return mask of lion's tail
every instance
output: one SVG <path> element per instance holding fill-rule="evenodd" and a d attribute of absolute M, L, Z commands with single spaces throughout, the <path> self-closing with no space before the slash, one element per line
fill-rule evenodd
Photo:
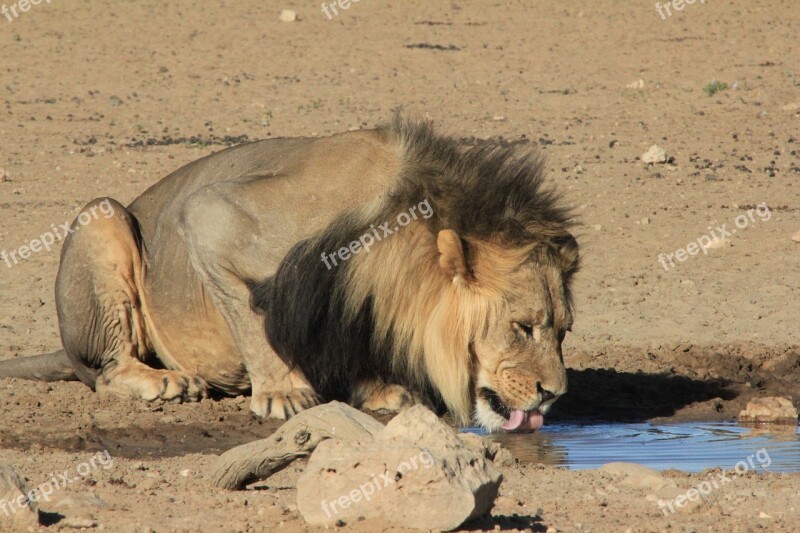
<path fill-rule="evenodd" d="M 50 382 L 55 381 L 74 381 L 78 378 L 64 349 L 46 354 L 27 357 L 21 357 L 0 361 L 0 379 L 13 378 Z"/>

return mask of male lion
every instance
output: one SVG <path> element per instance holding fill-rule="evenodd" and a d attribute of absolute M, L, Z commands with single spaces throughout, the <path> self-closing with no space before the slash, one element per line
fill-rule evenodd
<path fill-rule="evenodd" d="M 573 321 L 569 285 L 579 263 L 578 244 L 569 232 L 569 215 L 553 192 L 542 189 L 542 162 L 536 157 L 493 144 L 464 149 L 455 140 L 435 134 L 429 124 L 397 118 L 383 127 L 320 138 L 271 139 L 234 147 L 190 163 L 149 188 L 127 208 L 108 198 L 92 201 L 81 213 L 111 203 L 115 213 L 72 232 L 64 243 L 56 285 L 56 302 L 64 351 L 37 357 L 2 362 L 0 378 L 77 379 L 96 390 L 147 400 L 195 401 L 213 391 L 236 395 L 252 391 L 251 409 L 256 415 L 285 419 L 322 401 L 337 399 L 370 409 L 400 410 L 417 399 L 446 406 L 460 425 L 474 417 L 486 429 L 534 430 L 542 425 L 543 415 L 568 386 L 560 346 Z"/>

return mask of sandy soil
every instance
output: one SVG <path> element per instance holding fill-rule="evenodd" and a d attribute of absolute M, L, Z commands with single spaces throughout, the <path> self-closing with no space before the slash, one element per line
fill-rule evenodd
<path fill-rule="evenodd" d="M 319 135 L 378 124 L 399 107 L 434 119 L 441 129 L 464 137 L 464 143 L 498 137 L 544 150 L 552 182 L 573 202 L 583 224 L 580 237 L 585 260 L 576 288 L 578 319 L 566 346 L 572 392 L 557 404 L 555 418 L 625 420 L 729 419 L 753 396 L 781 394 L 800 398 L 800 244 L 790 239 L 800 228 L 800 58 L 797 51 L 798 10 L 792 0 L 696 2 L 662 21 L 652 5 L 600 0 L 587 3 L 361 1 L 329 21 L 316 3 L 240 1 L 205 3 L 176 0 L 169 2 L 42 2 L 10 22 L 0 16 L 0 81 L 4 91 L 0 127 L 0 250 L 13 251 L 69 219 L 90 199 L 108 195 L 126 203 L 171 170 L 232 143 L 269 137 Z M 111 531 L 257 531 L 267 527 L 303 530 L 292 489 L 300 463 L 252 492 L 228 493 L 208 489 L 203 475 L 219 451 L 268 434 L 276 425 L 251 419 L 243 398 L 184 405 L 155 406 L 99 398 L 77 383 L 39 384 L 13 381 L 0 382 L 0 462 L 14 465 L 35 487 L 57 472 L 76 469 L 97 451 L 108 450 L 114 462 L 57 491 L 63 505 L 41 504 L 55 528 L 71 520 Z M 743 476 L 721 489 L 709 503 L 664 516 L 645 490 L 625 485 L 601 471 L 570 472 L 547 465 L 510 466 L 495 511 L 473 529 L 587 531 L 797 531 L 800 475 Z M 53 293 L 59 245 L 13 265 L 0 264 L 0 359 L 35 354 L 59 348 Z M 674 253 L 724 225 L 737 231 L 720 246 L 663 268 L 658 254 Z M 664 148 L 671 163 L 645 166 L 639 158 L 654 143 Z M 684 490 L 711 474 L 667 473 Z M 357 523 L 344 527 L 362 531 L 389 530 L 384 523 Z M 297 9 L 300 21 L 279 22 L 282 8 Z M 703 91 L 715 79 L 729 87 L 710 96 Z"/>

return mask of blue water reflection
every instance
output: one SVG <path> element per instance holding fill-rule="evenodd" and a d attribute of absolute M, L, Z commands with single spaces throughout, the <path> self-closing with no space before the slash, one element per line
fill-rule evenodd
<path fill-rule="evenodd" d="M 486 436 L 499 442 L 511 451 L 515 458 L 524 463 L 540 463 L 563 466 L 576 470 L 594 468 L 609 462 L 621 461 L 638 463 L 659 470 L 673 468 L 694 473 L 712 467 L 732 469 L 738 461 L 745 461 L 762 448 L 766 449 L 770 464 L 763 469 L 772 472 L 800 472 L 800 432 L 797 427 L 777 426 L 762 428 L 743 427 L 733 422 L 697 422 L 653 425 L 648 423 L 580 424 L 551 424 L 532 434 L 494 434 Z M 470 428 L 465 431 L 482 434 L 480 429 Z M 753 458 L 757 471 L 761 471 L 758 460 Z"/>

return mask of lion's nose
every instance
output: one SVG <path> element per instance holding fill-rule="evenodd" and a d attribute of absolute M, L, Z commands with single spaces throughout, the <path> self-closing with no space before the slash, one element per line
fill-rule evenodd
<path fill-rule="evenodd" d="M 545 402 L 556 397 L 556 395 L 552 392 L 543 388 L 541 383 L 537 383 L 537 390 L 541 397 L 541 403 Z"/>

